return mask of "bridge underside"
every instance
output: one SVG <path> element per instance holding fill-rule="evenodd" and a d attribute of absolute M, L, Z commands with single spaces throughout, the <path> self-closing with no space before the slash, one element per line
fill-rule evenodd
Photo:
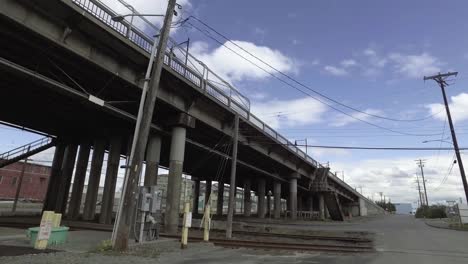
<path fill-rule="evenodd" d="M 97 194 L 87 194 L 82 198 L 84 176 L 79 171 L 85 171 L 91 158 L 88 190 L 98 190 L 104 150 L 109 153 L 107 168 L 112 167 L 121 155 L 127 155 L 133 132 L 141 90 L 141 84 L 148 58 L 147 54 L 90 18 L 82 15 L 71 1 L 20 1 L 6 0 L 0 10 L 0 120 L 46 133 L 57 138 L 57 144 L 46 206 L 50 209 L 61 211 L 73 218 L 83 214 L 84 218 L 90 220 L 95 219 Z M 151 138 L 156 142 L 157 159 L 148 156 L 146 163 L 169 168 L 169 176 L 174 177 L 172 170 L 177 151 L 182 151 L 182 171 L 198 181 L 219 181 L 229 182 L 230 173 L 234 113 L 183 79 L 166 65 L 163 71 L 153 122 Z M 275 145 L 271 138 L 245 120 L 241 118 L 236 186 L 252 191 L 263 200 L 270 190 L 275 201 L 288 200 L 288 211 L 293 212 L 293 218 L 297 217 L 297 211 L 318 211 L 321 218 L 326 216 L 326 201 L 323 197 L 323 191 L 339 195 L 336 200 L 343 205 L 355 206 L 361 197 L 338 181 L 328 179 L 327 189 L 312 191 L 311 186 L 318 169 L 308 165 L 301 159 L 293 155 L 287 147 Z M 104 198 L 109 208 L 101 209 L 101 214 L 108 214 L 100 222 L 111 223 L 112 202 L 114 198 L 116 171 L 107 169 L 105 175 Z M 180 150 L 175 147 L 174 139 L 185 141 L 185 149 Z M 264 217 L 265 203 L 259 202 L 258 217 Z M 80 201 L 85 201 L 85 212 L 75 211 Z M 273 210 L 275 218 L 285 213 L 284 207 Z M 145 178 L 157 178 L 157 169 L 146 174 Z M 70 204 L 66 206 L 69 190 L 72 190 Z M 75 187 L 70 184 L 73 175 L 75 182 L 82 186 Z M 195 120 L 195 124 L 187 122 L 187 118 Z M 89 97 L 100 99 L 92 102 Z M 92 145 L 93 151 L 91 157 L 89 150 Z"/>

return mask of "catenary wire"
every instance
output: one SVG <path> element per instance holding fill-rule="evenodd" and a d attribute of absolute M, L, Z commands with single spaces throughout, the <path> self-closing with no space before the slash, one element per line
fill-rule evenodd
<path fill-rule="evenodd" d="M 404 122 L 412 122 L 423 121 L 429 119 L 438 114 L 439 113 L 435 113 L 418 119 L 399 119 L 387 117 L 370 113 L 345 104 L 324 94 L 313 89 L 301 82 L 274 67 L 270 64 L 249 51 L 244 48 L 227 37 L 200 19 L 192 15 L 188 17 L 188 19 L 192 18 L 211 30 L 224 39 L 235 46 L 256 59 L 264 64 L 270 68 L 274 71 L 285 77 L 300 86 L 328 100 L 351 110 L 373 117 L 387 120 L 391 121 Z M 188 23 L 192 25 L 194 24 Z"/>

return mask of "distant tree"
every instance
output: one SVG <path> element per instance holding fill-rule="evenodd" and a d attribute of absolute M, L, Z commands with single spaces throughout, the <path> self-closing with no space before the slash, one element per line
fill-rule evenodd
<path fill-rule="evenodd" d="M 446 212 L 446 206 L 442 205 L 435 205 L 427 206 L 425 205 L 418 208 L 415 215 L 416 218 L 445 218 L 447 217 Z"/>
<path fill-rule="evenodd" d="M 385 210 L 389 212 L 395 212 L 396 210 L 396 208 L 394 204 L 390 202 L 376 201 L 375 202 L 376 204 L 381 207 Z"/>

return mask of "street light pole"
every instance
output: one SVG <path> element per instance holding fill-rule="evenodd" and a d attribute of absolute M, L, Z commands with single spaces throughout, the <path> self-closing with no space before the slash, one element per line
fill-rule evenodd
<path fill-rule="evenodd" d="M 151 72 L 151 77 L 149 81 L 149 88 L 144 101 L 140 102 L 144 106 L 140 107 L 132 144 L 132 148 L 123 187 L 123 195 L 115 223 L 112 239 L 112 245 L 114 250 L 123 251 L 128 248 L 128 241 L 132 218 L 131 220 L 132 213 L 136 204 L 136 194 L 139 176 L 140 175 L 152 120 L 161 76 L 167 42 L 169 37 L 170 27 L 174 13 L 174 9 L 176 5 L 176 0 L 169 0 L 163 26 L 161 30 L 160 40 L 156 51 L 155 64 Z M 153 46 L 157 45 L 154 42 Z"/>
<path fill-rule="evenodd" d="M 436 81 L 439 85 L 441 89 L 444 101 L 447 117 L 449 124 L 451 132 L 452 140 L 454 147 L 461 176 L 465 193 L 465 197 L 468 203 L 468 185 L 464 169 L 463 163 L 459 149 L 459 148 L 454 127 L 452 120 L 448 102 L 445 91 L 445 86 L 449 86 L 445 80 L 448 76 L 456 76 L 459 72 L 448 72 L 450 73 L 441 74 L 433 75 L 435 76 L 424 77 L 424 80 L 432 80 Z"/>

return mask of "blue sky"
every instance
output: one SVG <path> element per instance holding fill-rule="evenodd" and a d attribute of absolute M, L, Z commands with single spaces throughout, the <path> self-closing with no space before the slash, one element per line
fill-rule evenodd
<path fill-rule="evenodd" d="M 190 37 L 192 43 L 191 52 L 252 100 L 252 111 L 291 140 L 307 138 L 310 144 L 319 145 L 411 147 L 446 147 L 445 143 L 422 144 L 424 140 L 435 140 L 449 136 L 448 125 L 444 128 L 445 114 L 438 104 L 442 102 L 441 91 L 434 82 L 423 82 L 423 76 L 445 71 L 460 71 L 459 75 L 447 90 L 448 96 L 455 99 L 452 104 L 460 145 L 467 146 L 468 110 L 468 38 L 466 32 L 468 2 L 464 1 L 231 1 L 224 0 L 209 1 L 179 0 L 183 6 L 182 17 L 194 15 L 257 56 L 312 88 L 341 102 L 370 113 L 400 119 L 416 119 L 433 114 L 437 115 L 421 122 L 391 122 L 364 115 L 342 108 L 351 115 L 375 124 L 408 133 L 421 134 L 445 134 L 424 137 L 404 136 L 379 129 L 347 117 L 277 81 L 189 26 L 173 29 L 172 37 L 181 42 Z M 395 201 L 412 202 L 418 200 L 413 178 L 417 168 L 413 159 L 427 158 L 429 200 L 436 202 L 456 199 L 463 196 L 457 165 L 450 171 L 453 153 L 448 151 L 411 152 L 344 150 L 327 150 L 310 148 L 309 153 L 320 162 L 330 161 L 332 170 L 345 171 L 345 179 L 354 187 L 363 186 L 364 195 L 372 197 L 381 190 Z M 165 1 L 127 0 L 142 13 L 161 13 L 164 9 Z M 2 129 L 2 148 L 28 140 L 31 136 Z M 105 2 L 120 13 L 127 12 L 115 1 L 106 0 Z M 256 60 L 229 43 L 228 45 L 251 60 Z M 192 19 L 188 21 L 199 27 L 204 27 Z M 161 20 L 151 18 L 154 23 L 161 25 Z M 448 181 L 440 184 L 449 171 Z M 269 68 L 257 61 L 263 68 Z"/>

